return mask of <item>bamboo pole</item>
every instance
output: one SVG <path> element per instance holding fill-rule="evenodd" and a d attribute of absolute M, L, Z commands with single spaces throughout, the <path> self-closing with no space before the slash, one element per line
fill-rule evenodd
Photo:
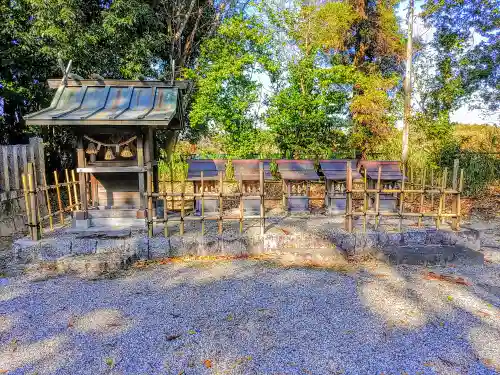
<path fill-rule="evenodd" d="M 282 200 L 283 209 L 287 209 L 287 202 L 288 184 L 284 181 L 286 180 L 282 180 L 282 184 L 283 202 Z"/>
<path fill-rule="evenodd" d="M 352 232 L 353 228 L 353 220 L 352 213 L 353 209 L 352 204 L 352 171 L 350 167 L 350 163 L 348 160 L 347 164 L 347 168 L 346 195 L 346 219 L 345 224 L 346 230 L 350 233 Z"/>
<path fill-rule="evenodd" d="M 32 240 L 36 241 L 40 240 L 41 236 L 41 231 L 39 219 L 38 205 L 36 191 L 34 182 L 35 177 L 34 172 L 33 163 L 28 163 L 28 184 L 30 200 L 31 216 L 31 221 L 30 228 L 31 236 Z"/>
<path fill-rule="evenodd" d="M 434 190 L 434 169 L 431 169 L 431 190 Z M 434 194 L 435 193 L 431 192 L 431 203 L 432 211 L 434 211 Z"/>
<path fill-rule="evenodd" d="M 73 189 L 74 195 L 74 200 L 76 209 L 79 210 L 79 204 L 78 195 L 76 178 L 74 170 L 71 171 Z"/>
<path fill-rule="evenodd" d="M 456 190 L 458 189 L 459 181 L 458 182 L 459 176 L 459 159 L 455 159 L 454 162 L 452 181 L 452 187 L 455 191 Z M 452 213 L 457 214 L 458 203 L 459 192 L 458 194 L 453 194 L 452 207 Z M 457 230 L 458 226 L 458 214 L 457 218 L 453 218 L 452 221 L 452 229 Z"/>
<path fill-rule="evenodd" d="M 32 229 L 31 214 L 30 203 L 28 193 L 28 186 L 26 176 L 23 172 L 22 177 L 22 181 L 24 197 L 26 210 L 27 222 L 28 228 L 29 226 L 30 235 L 32 235 Z"/>
<path fill-rule="evenodd" d="M 381 179 L 381 165 L 378 166 L 377 185 L 377 190 L 375 200 L 375 210 L 376 214 L 375 219 L 375 229 L 378 229 L 379 223 L 380 202 Z"/>
<path fill-rule="evenodd" d="M 47 208 L 47 213 L 49 217 L 49 225 L 51 232 L 53 229 L 53 224 L 52 209 L 50 199 L 49 190 L 47 184 L 46 176 L 44 172 L 43 177 L 44 187 L 46 200 Z"/>
<path fill-rule="evenodd" d="M 364 184 L 363 203 L 363 214 L 364 212 L 363 219 L 363 230 L 366 234 L 367 226 L 367 218 L 366 213 L 368 209 L 368 202 L 367 183 L 367 175 L 365 172 L 364 177 Z"/>
<path fill-rule="evenodd" d="M 174 173 L 173 164 L 173 160 L 171 160 L 170 164 L 171 168 L 170 179 L 170 188 L 172 194 L 174 191 Z M 174 200 L 172 196 L 171 206 L 172 212 L 174 209 Z M 167 191 L 165 187 L 165 192 Z"/>
<path fill-rule="evenodd" d="M 74 210 L 72 197 L 71 186 L 69 175 L 69 173 L 67 169 L 65 169 L 65 175 L 67 191 L 68 195 L 70 210 L 72 211 Z"/>
<path fill-rule="evenodd" d="M 60 217 L 60 221 L 61 225 L 64 225 L 64 211 L 61 196 L 60 188 L 59 184 L 58 175 L 57 171 L 54 171 L 54 178 L 56 191 L 58 204 L 58 208 Z"/>
<path fill-rule="evenodd" d="M 185 204 L 185 194 L 186 182 L 187 181 L 183 180 L 181 186 L 181 205 L 180 224 L 180 234 L 181 236 L 184 235 L 184 224 Z"/>
<path fill-rule="evenodd" d="M 422 192 L 420 196 L 420 202 L 419 213 L 423 215 L 424 209 L 425 187 L 426 173 L 426 172 L 425 168 L 423 168 L 422 171 L 421 182 L 422 188 Z M 422 216 L 419 216 L 418 221 L 418 227 L 421 227 L 422 225 Z"/>
<path fill-rule="evenodd" d="M 436 228 L 439 229 L 440 225 L 441 224 L 442 224 L 443 219 L 442 215 L 443 213 L 445 196 L 445 192 L 444 192 L 446 187 L 448 170 L 446 167 L 442 175 L 440 193 L 439 197 L 438 210 L 438 214 L 436 222 Z"/>
<path fill-rule="evenodd" d="M 457 217 L 457 223 L 456 230 L 460 230 L 461 218 L 461 194 L 463 190 L 464 172 L 463 168 L 460 171 L 459 185 L 458 188 L 459 192 L 457 195 L 457 213 L 456 211 Z"/>
<path fill-rule="evenodd" d="M 240 178 L 239 182 L 240 190 L 239 210 L 239 231 L 241 235 L 243 232 L 244 211 L 243 192 L 243 190 L 244 188 L 242 179 Z M 282 187 L 283 189 L 283 184 Z"/>
<path fill-rule="evenodd" d="M 205 230 L 204 203 L 204 172 L 202 171 L 200 172 L 201 186 L 201 233 L 203 237 Z"/>
<path fill-rule="evenodd" d="M 223 231 L 223 219 L 222 221 L 223 215 L 223 186 L 224 182 L 223 173 L 219 171 L 219 212 L 218 231 L 219 235 L 221 235 Z"/>
<path fill-rule="evenodd" d="M 265 213 L 264 188 L 265 190 L 264 183 L 264 168 L 262 160 L 259 164 L 259 181 L 260 187 L 259 185 L 260 193 L 260 231 L 261 235 L 264 235 L 265 231 Z M 307 196 L 309 196 L 309 186 L 308 184 Z"/>
<path fill-rule="evenodd" d="M 404 206 L 405 188 L 404 190 L 405 185 L 406 173 L 405 169 L 403 167 L 401 185 L 401 189 L 399 205 L 399 230 L 401 233 L 403 225 L 404 210 Z"/>
<path fill-rule="evenodd" d="M 168 223 L 168 219 L 167 190 L 167 186 L 166 180 L 163 180 L 163 191 L 164 195 L 163 199 L 164 213 L 164 235 L 165 237 L 169 237 Z M 172 196 L 172 200 L 173 202 L 173 198 Z"/>

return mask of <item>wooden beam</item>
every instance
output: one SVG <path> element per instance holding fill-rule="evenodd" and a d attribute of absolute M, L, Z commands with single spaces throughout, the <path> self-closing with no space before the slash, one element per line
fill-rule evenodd
<path fill-rule="evenodd" d="M 102 81 L 98 80 L 88 79 L 80 80 L 68 79 L 66 87 L 97 86 L 110 86 L 133 87 L 176 87 L 180 89 L 184 90 L 190 87 L 192 81 L 176 81 L 172 84 L 169 82 L 160 81 L 156 80 L 143 80 L 145 81 L 137 80 L 130 80 L 110 79 L 106 79 Z M 54 89 L 58 88 L 61 84 L 61 79 L 48 79 L 47 82 L 50 88 Z"/>
<path fill-rule="evenodd" d="M 137 139 L 137 168 L 140 169 L 138 176 L 139 182 L 138 180 L 138 185 L 140 197 L 140 210 L 146 210 L 146 199 L 144 195 L 145 193 L 145 183 L 144 152 L 144 137 L 142 133 L 139 133 Z"/>
<path fill-rule="evenodd" d="M 79 171 L 80 199 L 80 210 L 86 212 L 88 211 L 87 188 L 86 183 L 85 172 L 81 171 L 86 167 L 85 152 L 83 144 L 83 136 L 78 134 L 77 149 L 77 165 L 80 170 Z"/>

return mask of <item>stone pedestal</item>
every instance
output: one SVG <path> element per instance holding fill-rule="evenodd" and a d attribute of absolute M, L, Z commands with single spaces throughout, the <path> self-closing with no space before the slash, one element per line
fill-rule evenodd
<path fill-rule="evenodd" d="M 328 213 L 335 214 L 345 213 L 346 209 L 346 195 L 343 193 L 335 193 L 332 197 L 328 197 L 327 200 Z"/>
<path fill-rule="evenodd" d="M 243 198 L 243 200 L 244 214 L 252 216 L 256 215 L 260 215 L 260 198 Z"/>
<path fill-rule="evenodd" d="M 139 219 L 143 219 L 147 218 L 147 210 L 145 209 L 140 209 L 138 210 L 137 210 L 136 214 L 136 218 Z"/>
<path fill-rule="evenodd" d="M 205 216 L 217 214 L 219 213 L 219 199 L 215 198 L 204 198 L 204 214 Z M 200 216 L 202 212 L 202 202 L 201 197 L 200 199 L 196 199 L 195 204 L 195 215 L 196 215 Z"/>
<path fill-rule="evenodd" d="M 79 229 L 87 229 L 89 228 L 91 223 L 87 212 L 85 211 L 74 211 L 73 214 L 72 224 L 72 228 Z"/>
<path fill-rule="evenodd" d="M 290 212 L 294 212 L 298 213 L 302 212 L 306 213 L 309 212 L 309 198 L 306 196 L 290 196 L 288 199 L 288 211 Z"/>
<path fill-rule="evenodd" d="M 396 212 L 398 209 L 398 199 L 392 195 L 390 194 L 380 194 L 379 206 L 379 210 L 382 211 Z"/>

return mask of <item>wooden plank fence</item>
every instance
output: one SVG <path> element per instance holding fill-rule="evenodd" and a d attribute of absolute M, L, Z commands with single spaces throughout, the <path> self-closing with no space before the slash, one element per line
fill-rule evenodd
<path fill-rule="evenodd" d="M 29 144 L 9 145 L 0 145 L 0 236 L 7 236 L 17 232 L 24 232 L 26 229 L 26 218 L 25 205 L 23 204 L 24 194 L 21 181 L 21 177 L 23 173 L 27 173 L 28 163 L 32 164 L 34 171 L 33 181 L 35 185 L 43 185 L 45 177 L 45 169 L 44 146 L 41 138 L 36 137 L 29 139 Z"/>

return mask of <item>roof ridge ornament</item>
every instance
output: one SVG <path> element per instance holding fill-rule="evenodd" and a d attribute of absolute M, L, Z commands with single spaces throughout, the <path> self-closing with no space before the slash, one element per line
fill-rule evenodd
<path fill-rule="evenodd" d="M 60 56 L 60 52 L 58 55 L 58 64 L 60 69 L 61 69 L 63 76 L 61 83 L 61 85 L 67 86 L 68 77 L 70 76 L 71 72 L 72 64 L 72 60 L 70 60 L 66 67 L 61 57 Z"/>

